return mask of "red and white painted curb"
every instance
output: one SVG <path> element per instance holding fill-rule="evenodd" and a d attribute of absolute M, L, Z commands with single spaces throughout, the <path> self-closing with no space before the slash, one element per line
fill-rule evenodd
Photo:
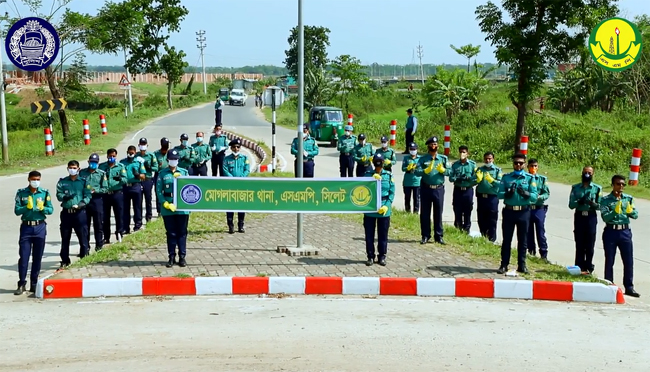
<path fill-rule="evenodd" d="M 187 278 L 165 277 L 149 277 L 145 278 L 98 278 L 76 279 L 41 279 L 37 286 L 36 297 L 45 299 L 148 296 L 241 295 L 287 294 L 300 295 L 379 295 L 402 296 L 428 296 L 515 299 L 583 302 L 612 303 L 625 303 L 622 291 L 616 286 L 597 283 L 566 282 L 492 279 L 439 278 L 345 277 L 205 277 Z"/>
<path fill-rule="evenodd" d="M 267 155 L 263 148 L 256 143 L 252 141 L 239 136 L 235 134 L 230 132 L 225 131 L 223 132 L 229 140 L 240 139 L 244 147 L 254 152 L 256 156 L 260 157 L 260 163 L 262 163 L 267 159 Z M 273 168 L 272 164 L 264 165 L 259 164 L 257 168 L 257 172 L 272 172 Z"/>

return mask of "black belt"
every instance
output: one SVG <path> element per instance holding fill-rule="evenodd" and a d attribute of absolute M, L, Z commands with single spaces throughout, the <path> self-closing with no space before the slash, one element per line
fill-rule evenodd
<path fill-rule="evenodd" d="M 172 193 L 163 193 L 163 196 L 166 197 L 171 197 L 173 196 Z"/>
<path fill-rule="evenodd" d="M 582 217 L 590 216 L 594 216 L 596 215 L 596 211 L 589 210 L 587 211 L 578 211 L 576 210 L 575 214 L 578 216 L 584 216 Z"/>
<path fill-rule="evenodd" d="M 126 186 L 129 187 L 130 187 L 141 184 L 141 182 L 136 182 L 134 183 L 127 183 Z"/>
<path fill-rule="evenodd" d="M 99 199 L 103 197 L 103 194 L 95 193 L 94 192 L 91 196 L 92 199 Z"/>
<path fill-rule="evenodd" d="M 614 230 L 624 230 L 629 229 L 629 225 L 627 224 L 606 224 L 605 229 Z"/>
<path fill-rule="evenodd" d="M 477 197 L 486 198 L 488 198 L 490 196 L 497 196 L 493 194 L 477 193 Z"/>
<path fill-rule="evenodd" d="M 548 209 L 548 205 L 536 206 L 538 205 L 531 205 L 530 208 L 532 210 L 543 209 L 547 210 Z"/>
<path fill-rule="evenodd" d="M 22 221 L 22 225 L 25 226 L 36 226 L 45 223 L 45 220 L 40 220 L 38 221 Z"/>
<path fill-rule="evenodd" d="M 455 186 L 454 185 L 455 189 L 459 189 L 461 191 L 465 191 L 472 188 L 473 187 L 467 187 Z"/>
<path fill-rule="evenodd" d="M 529 210 L 529 207 L 531 206 L 513 206 L 505 205 L 504 208 L 509 210 L 518 211 L 524 211 Z"/>
<path fill-rule="evenodd" d="M 350 153 L 340 153 L 341 156 L 349 156 L 352 154 Z"/>
<path fill-rule="evenodd" d="M 122 193 L 122 190 L 116 190 L 112 191 L 108 191 L 106 194 L 110 195 Z"/>
<path fill-rule="evenodd" d="M 382 197 L 381 200 L 384 201 L 389 200 L 389 197 Z"/>
<path fill-rule="evenodd" d="M 435 189 L 444 188 L 444 184 L 438 185 L 430 185 L 423 183 L 420 185 L 426 188 L 433 189 Z"/>
<path fill-rule="evenodd" d="M 74 214 L 79 212 L 85 209 L 83 208 L 73 209 L 69 208 L 71 209 L 64 209 L 65 212 L 69 214 Z"/>

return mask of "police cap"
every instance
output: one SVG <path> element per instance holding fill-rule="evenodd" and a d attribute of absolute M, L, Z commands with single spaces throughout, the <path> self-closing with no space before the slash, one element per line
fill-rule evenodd
<path fill-rule="evenodd" d="M 309 130 L 310 128 L 309 124 L 305 123 L 304 125 L 303 123 L 303 130 Z"/>
<path fill-rule="evenodd" d="M 189 138 L 188 134 L 184 133 L 180 135 L 180 139 L 183 140 L 189 140 Z"/>
<path fill-rule="evenodd" d="M 382 136 L 381 138 L 381 142 L 383 143 L 387 143 L 388 142 L 388 138 L 386 136 Z"/>
<path fill-rule="evenodd" d="M 242 144 L 240 139 L 236 138 L 231 141 L 230 141 L 229 145 L 230 147 L 237 146 L 241 146 L 241 144 Z"/>
<path fill-rule="evenodd" d="M 97 162 L 97 164 L 100 160 L 100 158 L 98 154 L 94 153 L 90 155 L 88 161 L 91 162 Z"/>
<path fill-rule="evenodd" d="M 352 125 L 346 125 L 344 128 L 345 131 L 353 131 L 354 129 Z"/>
<path fill-rule="evenodd" d="M 372 162 L 374 166 L 383 166 L 385 160 L 383 155 L 381 154 L 375 154 L 373 158 Z"/>
<path fill-rule="evenodd" d="M 366 135 L 364 134 L 360 134 L 358 137 L 359 140 L 364 140 L 366 139 Z"/>
<path fill-rule="evenodd" d="M 148 142 L 147 138 L 143 137 L 139 139 L 139 143 L 140 145 L 144 145 L 148 144 Z"/>
<path fill-rule="evenodd" d="M 418 147 L 418 146 L 415 142 L 411 142 L 409 145 L 409 149 L 417 149 Z"/>
<path fill-rule="evenodd" d="M 426 146 L 427 145 L 435 143 L 437 144 L 438 142 L 438 138 L 435 136 L 430 137 L 426 142 Z"/>
<path fill-rule="evenodd" d="M 221 128 L 222 126 L 222 124 L 220 123 L 216 123 L 214 127 L 215 128 Z"/>
<path fill-rule="evenodd" d="M 167 155 L 167 160 L 178 160 L 180 159 L 180 155 L 178 151 L 175 149 L 171 149 L 173 150 L 168 151 L 166 157 Z"/>
<path fill-rule="evenodd" d="M 164 138 L 161 138 L 160 142 L 161 146 L 166 145 L 167 145 L 171 142 L 170 141 L 167 137 L 162 137 Z"/>

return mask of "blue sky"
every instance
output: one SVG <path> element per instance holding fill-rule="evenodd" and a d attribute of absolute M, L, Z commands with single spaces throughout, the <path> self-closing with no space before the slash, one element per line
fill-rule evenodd
<path fill-rule="evenodd" d="M 493 50 L 485 41 L 476 21 L 474 11 L 478 5 L 484 4 L 488 0 L 458 0 L 452 1 L 424 0 L 303 0 L 303 20 L 306 25 L 326 26 L 331 30 L 329 54 L 331 58 L 343 54 L 350 54 L 362 60 L 363 64 L 404 64 L 415 63 L 414 50 L 420 41 L 424 51 L 423 63 L 440 64 L 444 63 L 461 64 L 466 63 L 465 59 L 450 49 L 449 45 L 479 44 L 483 47 L 478 58 L 479 62 L 494 62 Z M 183 4 L 190 10 L 182 25 L 182 31 L 171 36 L 170 44 L 184 50 L 188 56 L 187 61 L 193 66 L 200 66 L 195 32 L 201 29 L 206 31 L 207 44 L 205 61 L 207 66 L 225 66 L 234 67 L 263 64 L 282 65 L 290 29 L 297 24 L 297 0 L 184 0 Z M 619 6 L 624 16 L 630 19 L 639 14 L 650 14 L 650 0 L 619 0 Z M 73 10 L 94 14 L 105 2 L 98 0 L 74 0 L 68 5 Z M 123 56 L 89 55 L 87 61 L 89 65 L 123 65 Z M 0 11 L 17 14 L 13 2 L 17 5 L 22 17 L 30 16 L 28 9 L 17 0 L 10 0 L 0 6 Z M 53 0 L 43 0 L 45 10 L 49 10 Z"/>

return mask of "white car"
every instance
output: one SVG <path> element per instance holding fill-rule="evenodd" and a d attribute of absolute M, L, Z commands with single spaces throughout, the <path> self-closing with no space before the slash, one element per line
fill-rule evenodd
<path fill-rule="evenodd" d="M 229 105 L 237 105 L 244 106 L 246 105 L 246 101 L 248 97 L 244 90 L 242 89 L 232 89 L 230 93 Z"/>

